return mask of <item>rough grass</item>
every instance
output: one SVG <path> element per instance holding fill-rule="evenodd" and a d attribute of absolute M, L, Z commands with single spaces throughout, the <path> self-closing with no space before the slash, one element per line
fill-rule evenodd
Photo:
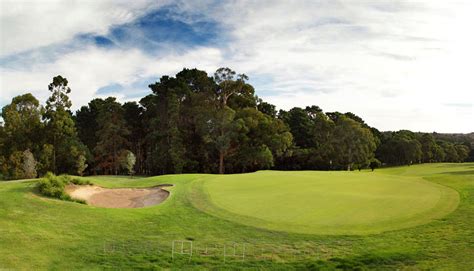
<path fill-rule="evenodd" d="M 318 235 L 276 231 L 250 226 L 200 210 L 195 205 L 209 206 L 208 202 L 196 188 L 207 175 L 177 175 L 147 178 L 131 178 L 108 177 L 86 178 L 96 184 L 106 187 L 141 187 L 167 183 L 176 184 L 171 189 L 171 195 L 163 204 L 151 207 L 135 209 L 106 209 L 41 197 L 33 193 L 37 181 L 0 182 L 0 269 L 31 270 L 74 270 L 187 269 L 227 269 L 332 270 L 336 269 L 355 270 L 373 269 L 380 270 L 473 270 L 474 264 L 474 164 L 435 164 L 379 170 L 379 174 L 421 177 L 427 181 L 449 187 L 459 192 L 460 201 L 456 210 L 444 217 L 419 226 L 367 235 Z M 222 244 L 248 244 L 248 252 L 246 260 L 229 259 L 224 263 L 222 255 Z M 172 240 L 193 240 L 195 255 L 190 259 L 185 255 L 178 255 L 171 259 L 171 244 Z M 212 257 L 203 256 L 202 250 L 213 245 L 218 245 Z"/>

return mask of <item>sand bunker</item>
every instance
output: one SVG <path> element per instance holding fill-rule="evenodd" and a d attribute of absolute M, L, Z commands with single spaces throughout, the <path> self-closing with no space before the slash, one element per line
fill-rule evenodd
<path fill-rule="evenodd" d="M 83 200 L 88 204 L 100 207 L 113 208 L 138 208 L 148 206 L 156 205 L 164 201 L 168 197 L 170 192 L 163 189 L 161 187 L 172 186 L 167 184 L 168 185 L 161 185 L 149 188 L 125 188 L 109 189 L 93 185 L 82 186 L 76 185 L 68 185 L 66 188 L 66 192 L 73 198 Z"/>

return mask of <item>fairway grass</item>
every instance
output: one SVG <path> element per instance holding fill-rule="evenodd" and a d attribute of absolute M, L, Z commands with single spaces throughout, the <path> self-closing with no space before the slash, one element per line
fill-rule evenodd
<path fill-rule="evenodd" d="M 409 227 L 429 222 L 453 211 L 458 206 L 459 196 L 455 190 L 414 177 L 393 176 L 374 172 L 319 172 L 315 171 L 297 172 L 263 171 L 257 173 L 217 176 L 201 182 L 201 190 L 208 198 L 212 206 L 206 210 L 221 217 L 249 225 L 274 230 L 314 234 L 368 234 Z"/>
<path fill-rule="evenodd" d="M 458 164 L 431 164 L 382 169 L 372 172 L 290 172 L 264 171 L 248 174 L 223 176 L 199 174 L 170 175 L 144 178 L 109 176 L 86 177 L 96 185 L 108 188 L 131 187 L 149 187 L 161 184 L 174 184 L 167 200 L 156 206 L 132 209 L 108 209 L 41 197 L 35 193 L 36 180 L 0 182 L 0 270 L 152 270 L 161 269 L 180 270 L 184 269 L 201 270 L 205 269 L 224 270 L 230 269 L 327 270 L 474 270 L 474 163 Z M 172 240 L 193 241 L 193 255 L 172 255 Z M 224 245 L 228 248 L 235 244 L 246 245 L 245 259 L 232 256 L 224 260 Z M 202 252 L 209 247 L 215 248 L 209 253 Z"/>

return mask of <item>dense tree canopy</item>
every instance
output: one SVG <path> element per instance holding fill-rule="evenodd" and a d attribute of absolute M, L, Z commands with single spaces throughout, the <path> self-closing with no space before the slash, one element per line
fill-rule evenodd
<path fill-rule="evenodd" d="M 50 168 L 45 168 L 45 170 L 56 172 L 65 172 L 76 173 L 77 159 L 86 152 L 85 147 L 79 140 L 77 136 L 76 126 L 70 108 L 72 105 L 68 95 L 72 91 L 68 84 L 68 80 L 59 75 L 54 77 L 52 83 L 49 84 L 48 88 L 51 94 L 46 103 L 45 111 L 43 118 L 45 121 L 45 140 L 47 144 L 52 145 L 52 157 L 45 158 L 52 162 Z M 51 148 L 45 146 L 43 148 Z"/>
<path fill-rule="evenodd" d="M 161 174 L 198 172 L 207 173 L 238 173 L 272 168 L 292 170 L 307 169 L 334 169 L 375 168 L 385 165 L 408 165 L 416 163 L 445 162 L 460 162 L 474 159 L 474 135 L 413 133 L 405 130 L 394 132 L 380 132 L 354 113 L 326 112 L 316 105 L 277 111 L 275 106 L 258 98 L 246 75 L 237 73 L 229 68 L 219 68 L 212 77 L 199 69 L 185 69 L 173 76 L 163 76 L 156 82 L 149 85 L 151 93 L 137 102 L 120 103 L 113 97 L 93 99 L 73 114 L 70 110 L 72 104 L 68 96 L 71 91 L 68 80 L 61 76 L 55 76 L 48 87 L 50 95 L 43 108 L 38 100 L 29 93 L 15 97 L 1 111 L 3 121 L 0 125 L 0 177 L 11 179 L 36 177 L 50 171 L 80 175 L 87 174 Z"/>

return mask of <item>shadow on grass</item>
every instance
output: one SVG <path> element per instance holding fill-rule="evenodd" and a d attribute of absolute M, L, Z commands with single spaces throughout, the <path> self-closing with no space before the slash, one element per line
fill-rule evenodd
<path fill-rule="evenodd" d="M 465 170 L 463 171 L 458 171 L 444 172 L 441 174 L 450 175 L 474 175 L 474 170 Z"/>

